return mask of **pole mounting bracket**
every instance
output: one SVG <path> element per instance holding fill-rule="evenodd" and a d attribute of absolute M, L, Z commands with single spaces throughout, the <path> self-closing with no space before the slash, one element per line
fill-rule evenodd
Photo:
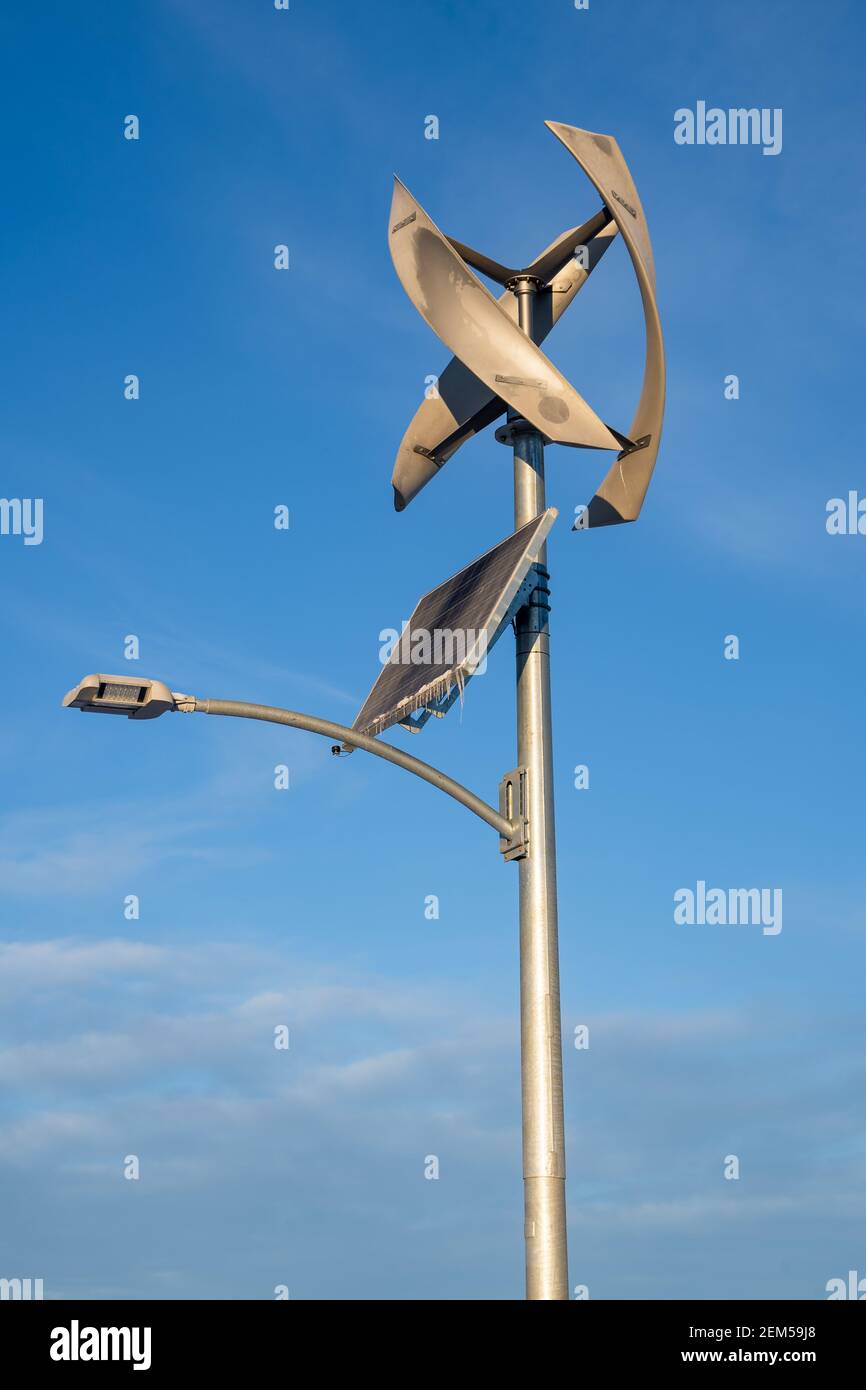
<path fill-rule="evenodd" d="M 510 822 L 512 827 L 511 835 L 500 835 L 500 851 L 506 861 L 524 858 L 529 854 L 529 831 L 527 783 L 528 775 L 526 767 L 521 766 L 505 774 L 500 783 L 499 790 L 499 800 L 500 814 Z"/>

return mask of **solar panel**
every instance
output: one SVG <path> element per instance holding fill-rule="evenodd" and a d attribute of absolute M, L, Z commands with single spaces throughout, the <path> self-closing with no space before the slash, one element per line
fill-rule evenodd
<path fill-rule="evenodd" d="M 534 566 L 558 512 L 551 507 L 419 600 L 406 627 L 388 655 L 387 661 L 352 726 L 357 731 L 375 735 L 396 723 L 416 731 L 432 715 L 443 716 L 472 675 L 484 670 L 487 653 L 536 585 Z"/>

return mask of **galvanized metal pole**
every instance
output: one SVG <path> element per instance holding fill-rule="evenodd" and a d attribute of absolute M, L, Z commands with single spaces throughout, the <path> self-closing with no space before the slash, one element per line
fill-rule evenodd
<path fill-rule="evenodd" d="M 538 586 L 516 619 L 518 763 L 527 770 L 529 854 L 519 861 L 520 933 L 521 1048 L 525 1218 L 526 1295 L 529 1300 L 568 1300 L 563 1093 L 549 655 L 549 590 L 545 548 L 537 564 Z M 524 420 L 508 417 L 514 456 L 515 528 L 523 526 L 545 509 L 544 444 L 542 435 Z M 531 337 L 534 299 L 539 282 L 524 276 L 512 286 L 518 297 L 520 327 Z"/>

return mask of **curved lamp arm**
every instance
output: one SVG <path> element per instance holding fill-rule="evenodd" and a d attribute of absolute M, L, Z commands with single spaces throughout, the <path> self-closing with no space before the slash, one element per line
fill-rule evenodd
<path fill-rule="evenodd" d="M 202 700 L 192 697 L 177 696 L 176 708 L 183 712 L 194 712 L 252 719 L 303 729 L 369 752 L 409 771 L 451 796 L 509 840 L 517 827 L 495 809 L 464 786 L 430 765 L 388 744 L 343 725 L 308 714 L 264 705 L 228 700 Z"/>

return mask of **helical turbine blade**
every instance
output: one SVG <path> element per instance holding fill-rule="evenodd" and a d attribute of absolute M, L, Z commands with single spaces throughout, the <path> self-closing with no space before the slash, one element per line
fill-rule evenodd
<path fill-rule="evenodd" d="M 420 404 L 400 443 L 392 477 L 395 509 L 403 510 L 466 440 L 506 412 L 506 401 L 499 390 L 494 392 L 455 356 L 438 377 L 435 388 Z M 533 341 L 541 343 L 571 303 L 616 236 L 617 225 L 604 209 L 584 223 L 555 239 L 527 268 L 536 274 L 551 274 L 535 297 Z M 496 302 L 517 326 L 517 299 L 506 290 Z M 579 246 L 585 249 L 579 258 L 574 254 Z M 551 265 L 558 266 L 552 274 Z"/>
<path fill-rule="evenodd" d="M 516 323 L 474 274 L 400 181 L 395 180 L 388 241 L 395 267 L 406 292 L 428 324 L 478 380 L 554 442 L 592 448 L 620 449 L 619 441 L 583 398 Z"/>
<path fill-rule="evenodd" d="M 634 443 L 619 454 L 588 507 L 580 525 L 595 526 L 634 520 L 638 517 L 650 482 L 659 447 L 665 402 L 665 362 L 662 332 L 656 299 L 654 259 L 646 220 L 632 176 L 615 138 L 552 121 L 545 124 L 568 149 L 601 194 L 627 246 L 639 284 L 644 312 L 646 336 L 645 367 L 641 395 L 628 438 Z"/>

